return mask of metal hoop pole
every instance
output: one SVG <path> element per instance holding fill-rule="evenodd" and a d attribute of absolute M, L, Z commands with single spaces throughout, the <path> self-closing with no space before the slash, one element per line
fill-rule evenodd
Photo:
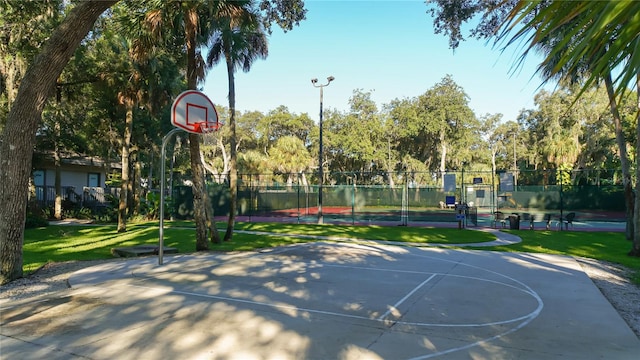
<path fill-rule="evenodd" d="M 165 154 L 166 146 L 170 138 L 175 134 L 183 130 L 179 128 L 175 128 L 168 133 L 163 139 L 161 150 L 161 179 L 160 210 L 159 233 L 158 263 L 158 265 L 163 265 L 164 230 L 163 228 L 164 224 L 164 202 L 166 184 L 165 183 L 165 169 L 166 159 Z"/>

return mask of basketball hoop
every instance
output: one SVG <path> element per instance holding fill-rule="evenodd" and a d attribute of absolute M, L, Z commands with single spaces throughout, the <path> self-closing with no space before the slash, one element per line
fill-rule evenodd
<path fill-rule="evenodd" d="M 218 122 L 208 122 L 204 121 L 206 122 L 199 122 L 195 124 L 195 132 L 203 134 L 206 134 L 214 132 L 218 130 L 222 124 Z"/>
<path fill-rule="evenodd" d="M 179 95 L 173 102 L 171 116 L 171 121 L 173 125 L 191 133 L 200 134 L 214 132 L 218 129 L 220 125 L 218 119 L 218 115 L 214 105 L 208 97 L 200 91 L 194 90 L 187 90 Z"/>

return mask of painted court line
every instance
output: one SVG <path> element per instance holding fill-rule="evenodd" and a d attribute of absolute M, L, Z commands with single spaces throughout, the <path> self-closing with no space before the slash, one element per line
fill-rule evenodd
<path fill-rule="evenodd" d="M 327 311 L 297 307 L 292 305 L 282 305 L 235 298 L 215 295 L 211 295 L 177 290 L 169 290 L 168 293 L 173 293 L 183 295 L 228 301 L 268 307 L 280 309 L 291 310 L 334 316 L 372 321 L 373 319 L 367 317 Z M 162 290 L 162 288 L 154 287 L 148 287 L 136 285 L 131 285 L 127 284 L 126 286 L 139 288 L 149 290 Z"/>
<path fill-rule="evenodd" d="M 387 272 L 417 274 L 431 274 L 431 276 L 402 299 L 393 307 L 396 307 L 412 295 L 415 291 L 431 280 L 436 276 L 451 277 L 468 279 L 490 283 L 510 288 L 528 295 L 532 297 L 538 304 L 537 308 L 530 313 L 516 318 L 500 321 L 481 323 L 457 324 L 446 324 L 418 322 L 398 321 L 397 324 L 418 326 L 435 327 L 483 327 L 488 326 L 503 325 L 525 320 L 531 317 L 537 317 L 542 310 L 543 306 L 542 300 L 536 292 L 521 282 L 509 276 L 493 271 L 479 267 L 450 260 L 438 259 L 434 257 L 426 257 L 436 260 L 458 264 L 464 266 L 482 270 L 509 280 L 519 285 L 517 286 L 504 282 L 484 278 L 446 273 L 434 273 L 422 271 L 400 270 L 393 269 L 356 266 L 338 265 L 323 263 L 317 263 L 325 267 L 344 268 L 349 269 Z M 394 309 L 392 308 L 375 320 L 382 321 Z M 424 257 L 426 256 L 414 255 Z"/>
<path fill-rule="evenodd" d="M 432 274 L 432 272 L 419 271 L 415 270 L 390 269 L 384 268 L 377 268 L 360 266 L 338 265 L 333 264 L 324 262 L 317 262 L 316 265 L 320 265 L 324 267 L 344 268 L 347 269 L 365 270 L 369 271 L 390 272 L 397 273 L 414 274 L 418 274 L 422 275 L 427 274 Z"/>
<path fill-rule="evenodd" d="M 428 327 L 457 327 L 461 328 L 476 327 L 482 327 L 500 325 L 504 325 L 521 321 L 529 322 L 538 316 L 541 311 L 543 306 L 542 301 L 537 293 L 531 289 L 523 288 L 495 280 L 469 276 L 441 273 L 433 273 L 414 271 L 396 271 L 431 275 L 388 309 L 384 314 L 377 318 L 372 318 L 364 316 L 300 307 L 292 305 L 285 305 L 241 299 L 233 297 L 206 294 L 177 290 L 168 290 L 168 293 L 172 293 L 190 296 L 234 302 L 274 308 L 298 311 L 339 317 L 381 322 L 417 291 L 436 276 L 462 278 L 497 284 L 503 286 L 522 292 L 530 296 L 538 302 L 538 307 L 531 312 L 511 319 L 480 323 L 471 323 L 451 324 L 403 321 L 396 321 L 395 324 L 402 325 Z M 391 269 L 336 265 L 325 265 L 329 267 L 348 268 L 362 270 L 397 272 Z M 166 288 L 126 284 L 126 286 L 150 290 L 163 291 L 167 292 Z M 502 274 L 496 273 L 508 279 L 516 280 L 508 276 Z M 147 279 L 153 279 L 153 277 L 143 277 Z"/>
<path fill-rule="evenodd" d="M 401 325 L 432 327 L 480 327 L 502 325 L 523 321 L 527 323 L 538 316 L 544 306 L 542 300 L 536 292 L 523 283 L 507 275 L 473 265 L 462 263 L 458 260 L 451 260 L 419 254 L 410 254 L 422 258 L 426 258 L 480 270 L 495 275 L 513 282 L 519 286 L 491 279 L 444 273 L 435 273 L 422 271 L 346 265 L 340 265 L 323 262 L 315 263 L 322 267 L 339 268 L 370 271 L 413 274 L 431 275 L 387 310 L 382 316 L 375 318 L 321 310 L 297 307 L 293 305 L 282 305 L 241 299 L 216 295 L 211 295 L 173 290 L 171 292 L 179 294 L 250 304 L 268 307 L 300 311 L 305 311 L 311 313 L 381 322 L 395 310 L 412 295 L 436 276 L 465 278 L 480 281 L 491 283 L 511 288 L 529 295 L 538 303 L 537 308 L 530 313 L 510 319 L 483 323 L 449 324 L 402 321 L 396 321 L 395 323 Z M 268 251 L 254 254 L 250 256 L 234 258 L 232 262 L 240 262 L 250 259 L 284 253 L 299 247 L 311 247 L 313 244 L 299 244 L 291 247 L 287 247 L 273 251 Z M 147 287 L 136 285 L 127 285 L 150 289 L 161 290 L 161 288 Z M 272 257 L 268 261 L 281 262 L 277 257 Z M 139 276 L 139 278 L 154 279 L 149 276 Z M 384 251 L 383 247 L 376 248 Z"/>
<path fill-rule="evenodd" d="M 282 310 L 282 315 L 299 313 L 318 314 L 320 320 L 325 316 L 363 321 L 367 321 L 370 325 L 391 330 L 394 326 L 401 325 L 423 327 L 458 327 L 463 328 L 482 327 L 513 324 L 504 329 L 497 329 L 488 334 L 486 338 L 474 339 L 454 347 L 416 356 L 411 359 L 428 359 L 464 350 L 490 342 L 517 331 L 530 324 L 541 312 L 544 305 L 539 294 L 524 283 L 511 276 L 480 266 L 465 263 L 463 259 L 452 260 L 447 258 L 412 252 L 406 255 L 423 259 L 428 259 L 478 270 L 488 276 L 480 277 L 437 272 L 379 267 L 344 265 L 334 264 L 314 259 L 312 263 L 300 261 L 314 266 L 314 271 L 318 271 L 317 267 L 336 268 L 404 274 L 421 275 L 414 278 L 414 282 L 404 285 L 411 290 L 403 295 L 397 293 L 398 297 L 403 296 L 393 305 L 383 305 L 388 308 L 381 316 L 373 317 L 381 312 L 366 311 L 361 315 L 310 308 L 301 307 L 285 302 L 271 301 L 257 301 L 229 296 L 205 294 L 197 292 L 200 290 L 186 291 L 166 287 L 161 284 L 140 285 L 126 284 L 130 288 L 153 290 L 167 294 L 177 294 L 197 298 L 214 300 L 232 303 L 253 305 L 258 307 Z M 425 322 L 395 321 L 390 322 L 388 318 L 396 313 L 402 317 L 406 316 L 398 311 L 408 300 L 436 278 L 440 276 L 473 280 L 503 286 L 528 295 L 534 300 L 530 309 L 526 309 L 522 312 L 506 313 L 490 322 L 483 323 L 479 321 L 475 323 L 470 319 L 464 323 L 433 323 Z M 247 256 L 234 257 L 230 262 L 239 263 L 261 257 L 265 263 L 286 263 L 278 255 L 297 249 L 319 245 L 314 244 L 299 244 L 274 250 L 261 252 Z M 137 273 L 134 271 L 130 274 L 140 279 L 161 280 L 150 274 Z M 385 253 L 385 244 L 373 247 Z M 339 247 L 344 245 L 321 243 L 321 245 Z M 498 319 L 504 316 L 509 317 L 509 313 L 515 317 L 508 319 Z M 226 264 L 221 262 L 214 266 Z"/>
<path fill-rule="evenodd" d="M 407 294 L 401 299 L 393 305 L 389 307 L 389 309 L 381 316 L 376 320 L 381 321 L 382 321 L 394 311 L 400 312 L 397 309 L 398 307 L 418 290 L 426 284 L 436 276 L 436 274 L 433 274 Z"/>

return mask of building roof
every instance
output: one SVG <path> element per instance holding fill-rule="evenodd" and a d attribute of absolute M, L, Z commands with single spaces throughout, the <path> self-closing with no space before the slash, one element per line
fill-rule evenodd
<path fill-rule="evenodd" d="M 61 163 L 64 165 L 87 167 L 106 167 L 110 169 L 121 169 L 122 167 L 120 161 L 114 161 L 108 162 L 99 157 L 69 152 L 61 152 Z M 34 153 L 34 166 L 43 166 L 52 165 L 54 161 L 54 155 L 53 151 L 48 151 L 46 152 L 42 152 Z"/>

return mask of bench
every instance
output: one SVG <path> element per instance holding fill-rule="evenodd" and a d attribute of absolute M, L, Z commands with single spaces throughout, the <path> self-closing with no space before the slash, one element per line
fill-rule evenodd
<path fill-rule="evenodd" d="M 506 218 L 504 213 L 500 211 L 496 211 L 495 213 L 494 211 L 493 227 L 496 228 L 497 223 L 500 222 L 503 229 L 506 225 Z"/>
<path fill-rule="evenodd" d="M 446 203 L 442 201 L 439 202 L 440 209 L 449 208 L 447 209 L 452 209 L 456 207 L 457 202 L 453 203 Z"/>
<path fill-rule="evenodd" d="M 558 224 L 559 227 L 562 227 L 563 223 L 565 225 L 565 229 L 568 230 L 570 224 L 572 229 L 573 229 L 573 222 L 576 216 L 576 213 L 574 212 L 569 212 L 564 218 L 560 218 Z"/>

